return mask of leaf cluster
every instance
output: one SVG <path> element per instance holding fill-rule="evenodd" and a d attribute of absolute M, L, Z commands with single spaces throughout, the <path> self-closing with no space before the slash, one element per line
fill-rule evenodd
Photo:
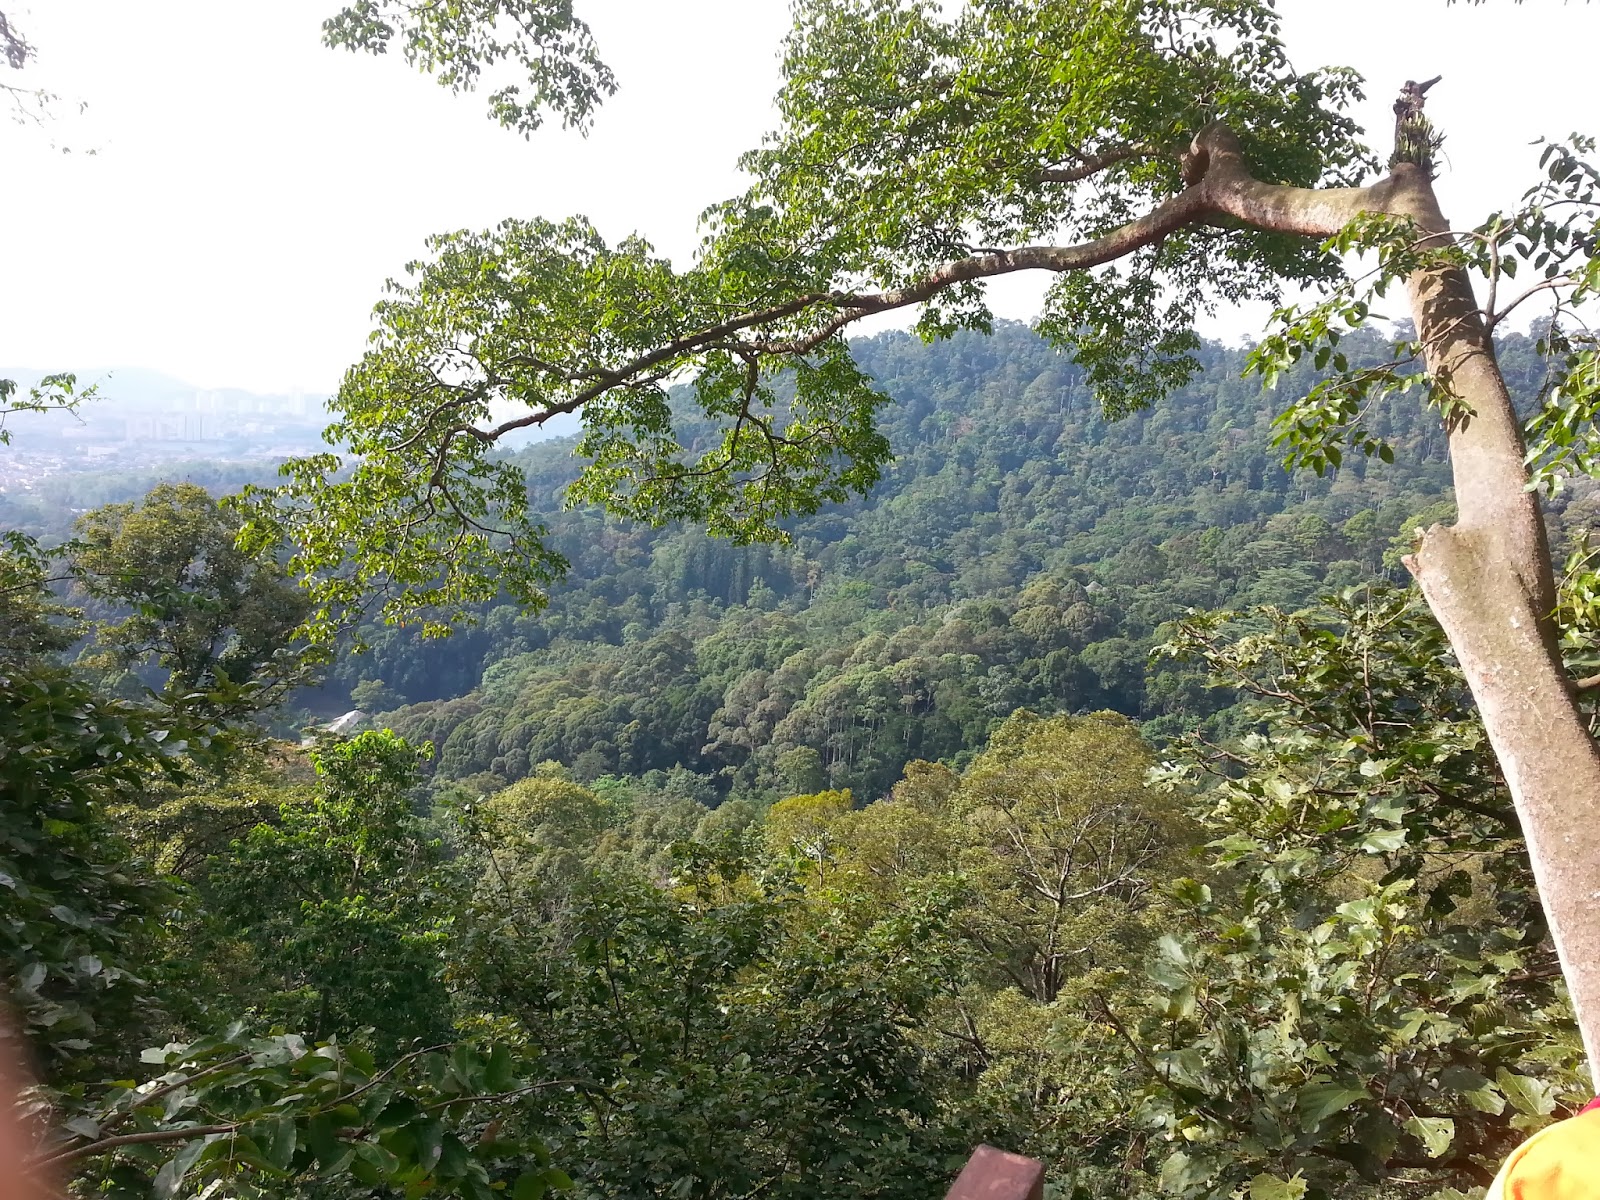
<path fill-rule="evenodd" d="M 363 1049 L 330 1041 L 312 1045 L 296 1034 L 255 1037 L 237 1025 L 219 1036 L 144 1051 L 142 1062 L 160 1069 L 150 1079 L 114 1083 L 65 1126 L 61 1137 L 41 1148 L 37 1161 L 42 1168 L 87 1161 L 82 1180 L 106 1195 L 170 1198 L 217 1186 L 246 1197 L 279 1195 L 284 1190 L 349 1179 L 368 1188 L 392 1189 L 413 1196 L 434 1193 L 488 1200 L 505 1194 L 517 1200 L 537 1200 L 549 1190 L 571 1187 L 570 1178 L 552 1166 L 542 1143 L 526 1131 L 522 1110 L 532 1095 L 560 1084 L 527 1078 L 504 1045 L 484 1050 L 465 1042 L 413 1051 L 383 1067 Z"/>
<path fill-rule="evenodd" d="M 0 677 L 0 891 L 0 950 L 6 963 L 5 998 L 25 1041 L 54 1078 L 69 1079 L 124 1055 L 147 1021 L 149 997 L 137 972 L 140 944 L 151 936 L 172 894 L 129 851 L 105 815 L 107 807 L 136 798 L 155 783 L 182 777 L 186 752 L 212 742 L 211 730 L 162 721 L 141 708 L 98 695 L 63 671 L 9 666 Z"/>
<path fill-rule="evenodd" d="M 1162 1169 L 1163 1182 L 1178 1195 L 1221 1196 L 1233 1188 L 1304 1188 L 1340 1196 L 1360 1181 L 1464 1189 L 1487 1183 L 1508 1147 L 1583 1093 L 1573 1071 L 1579 1055 L 1524 855 L 1504 852 L 1517 836 L 1511 804 L 1440 634 L 1412 596 L 1376 591 L 1348 594 L 1318 612 L 1257 614 L 1255 629 L 1226 614 L 1186 622 L 1166 652 L 1201 656 L 1222 681 L 1256 696 L 1261 731 L 1228 748 L 1193 740 L 1178 756 L 1175 778 L 1212 773 L 1214 874 L 1174 885 L 1191 930 L 1164 939 L 1149 972 L 1160 999 L 1139 1026 L 1157 1084 L 1146 1089 L 1147 1109 L 1179 1142 Z"/>
<path fill-rule="evenodd" d="M 323 22 L 323 42 L 330 47 L 382 54 L 397 44 L 405 62 L 434 77 L 454 93 L 477 90 L 485 72 L 505 63 L 514 68 L 519 80 L 499 85 L 489 96 L 489 115 L 501 125 L 528 137 L 542 125 L 547 114 L 557 114 L 565 127 L 587 129 L 597 106 L 617 89 L 611 70 L 601 61 L 589 26 L 575 15 L 570 0 L 462 0 L 446 4 L 408 0 L 357 0 Z"/>

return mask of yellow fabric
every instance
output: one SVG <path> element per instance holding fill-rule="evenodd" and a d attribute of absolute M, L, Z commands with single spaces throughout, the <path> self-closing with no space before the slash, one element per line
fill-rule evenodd
<path fill-rule="evenodd" d="M 1484 1200 L 1600 1200 L 1600 1109 L 1555 1123 L 1528 1139 L 1509 1156 Z"/>

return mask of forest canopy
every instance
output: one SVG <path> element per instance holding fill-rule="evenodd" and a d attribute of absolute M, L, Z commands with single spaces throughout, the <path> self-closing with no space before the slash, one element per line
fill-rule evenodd
<path fill-rule="evenodd" d="M 1600 285 L 1592 140 L 1547 145 L 1521 206 L 1456 230 L 1440 214 L 1427 82 L 1398 87 L 1392 142 L 1374 150 L 1348 114 L 1362 84 L 1353 70 L 1296 71 L 1266 2 L 799 0 L 783 51 L 778 128 L 743 160 L 749 190 L 708 210 L 700 256 L 678 265 L 636 237 L 609 245 L 583 217 L 528 216 L 435 237 L 378 304 L 374 337 L 333 400 L 329 447 L 226 500 L 173 480 L 77 516 L 20 504 L 0 560 L 7 624 L 0 689 L 0 884 L 15 1047 L 38 1074 L 19 1105 L 34 1177 L 100 1196 L 728 1196 L 921 1196 L 984 1140 L 1039 1156 L 1063 1197 L 1461 1200 L 1487 1185 L 1512 1145 L 1587 1101 L 1600 1023 L 1600 920 L 1592 913 L 1596 576 L 1587 542 L 1597 350 L 1583 307 Z M 329 45 L 401 56 L 459 91 L 513 68 L 490 113 L 524 134 L 551 115 L 580 128 L 615 83 L 573 7 L 544 0 L 360 1 L 323 26 Z M 1056 277 L 1033 332 L 994 322 L 982 281 L 1024 270 Z M 1250 298 L 1278 306 L 1268 336 L 1246 353 L 1202 341 L 1196 319 Z M 301 701 L 358 703 L 382 718 L 299 730 L 281 702 L 323 668 L 329 681 Z M 502 439 L 575 413 L 578 439 L 510 454 Z M 75 380 L 56 375 L 3 410 L 73 407 Z M 850 340 L 859 320 L 913 309 L 917 334 Z M 1372 329 L 1373 301 L 1404 291 L 1411 320 Z M 1526 337 L 1501 324 L 1531 298 L 1551 305 Z M 29 48 L 0 21 L 12 68 Z"/>
<path fill-rule="evenodd" d="M 562 443 L 519 454 L 573 573 L 538 617 L 497 601 L 449 640 L 369 627 L 370 651 L 334 661 L 320 704 L 373 703 L 380 729 L 303 752 L 224 739 L 210 755 L 162 749 L 238 718 L 238 707 L 173 705 L 159 638 L 106 653 L 92 637 L 71 676 L 47 664 L 60 650 L 17 648 L 17 665 L 55 692 L 18 697 L 5 746 L 61 746 L 46 779 L 35 751 L 5 758 L 10 827 L 45 821 L 5 870 L 38 890 L 14 960 L 38 963 L 12 987 L 62 1133 L 47 1152 L 83 1186 L 188 1195 L 216 1179 L 271 1195 L 428 1182 L 441 1189 L 570 1187 L 587 1195 L 921 1194 L 984 1139 L 1042 1158 L 1053 1180 L 1090 1196 L 1219 1195 L 1262 1179 L 1370 1198 L 1399 1182 L 1469 1193 L 1518 1137 L 1583 1100 L 1578 1047 L 1504 785 L 1437 628 L 1398 585 L 1414 517 L 1450 503 L 1440 433 L 1401 401 L 1373 422 L 1406 454 L 1331 478 L 1284 473 L 1267 447 L 1272 405 L 1238 376 L 1242 352 L 1201 346 L 1207 370 L 1158 410 L 1107 423 L 1072 365 L 1022 326 L 930 344 L 890 334 L 852 348 L 895 397 L 897 468 L 866 499 L 793 525 L 789 547 L 731 547 L 691 529 L 651 530 L 557 503 L 572 470 Z M 170 545 L 186 491 L 165 487 L 138 504 L 113 499 L 82 526 Z M 6 515 L 41 536 L 72 500 L 143 481 L 65 477 L 36 505 L 8 498 Z M 166 608 L 184 634 L 224 576 L 190 575 Z M 1562 498 L 1558 530 L 1583 529 L 1591 499 L 1580 489 Z M 110 634 L 124 621 L 99 595 L 69 592 Z M 50 726 L 94 694 L 102 691 L 92 726 Z M 97 765 L 108 732 L 128 765 L 120 775 Z M 1511 340 L 1502 357 L 1536 368 L 1531 342 Z M 75 618 L 38 609 L 46 630 Z"/>

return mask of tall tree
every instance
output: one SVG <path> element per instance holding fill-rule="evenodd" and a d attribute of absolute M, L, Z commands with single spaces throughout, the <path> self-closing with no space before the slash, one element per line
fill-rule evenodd
<path fill-rule="evenodd" d="M 440 1040 L 450 1027 L 437 947 L 446 921 L 441 848 L 411 812 L 407 799 L 422 755 L 390 732 L 366 732 L 311 753 L 320 781 L 309 804 L 291 792 L 274 823 L 262 823 L 204 863 L 198 888 L 205 913 L 195 940 L 209 939 L 203 954 L 218 963 L 235 963 L 224 986 L 239 998 L 239 1007 L 255 1009 L 320 1038 L 350 1038 L 370 1026 L 379 1045 Z"/>
<path fill-rule="evenodd" d="M 127 670 L 151 660 L 166 673 L 163 691 L 166 702 L 179 705 L 202 693 L 225 715 L 241 715 L 276 702 L 291 687 L 308 679 L 309 660 L 287 644 L 308 610 L 304 596 L 284 578 L 272 548 L 251 555 L 234 545 L 241 521 L 196 483 L 161 483 L 139 503 L 110 504 L 87 513 L 79 520 L 72 569 L 80 587 L 92 597 L 132 611 L 123 619 L 100 626 L 94 659 L 106 666 Z"/>
<path fill-rule="evenodd" d="M 1285 317 L 1258 360 L 1265 375 L 1308 353 L 1337 376 L 1284 414 L 1292 462 L 1337 467 L 1345 447 L 1388 453 L 1359 423 L 1363 400 L 1421 380 L 1448 427 L 1459 512 L 1455 525 L 1429 528 L 1409 562 L 1461 662 L 1512 791 L 1592 1058 L 1600 1049 L 1600 918 L 1589 898 L 1600 871 L 1600 832 L 1590 818 L 1600 761 L 1558 650 L 1551 557 L 1526 465 L 1523 433 L 1494 354 L 1494 326 L 1531 295 L 1556 296 L 1554 461 L 1581 465 L 1596 394 L 1596 347 L 1564 331 L 1565 305 L 1600 286 L 1593 239 L 1599 175 L 1582 158 L 1590 143 L 1546 152 L 1549 182 L 1525 207 L 1459 237 L 1444 220 L 1432 181 L 1438 138 L 1422 111 L 1427 85 L 1408 82 L 1396 102 L 1395 146 L 1385 175 L 1360 187 L 1376 164 L 1347 111 L 1360 89 L 1353 71 L 1295 71 L 1270 0 L 979 0 L 949 13 L 919 0 L 800 0 L 785 50 L 780 129 L 742 163 L 755 181 L 747 193 L 710 210 L 701 258 L 680 273 L 637 237 L 608 247 L 586 221 L 508 221 L 492 232 L 443 234 L 380 305 L 374 345 L 342 384 L 331 431 L 360 463 L 347 477 L 333 454 L 298 462 L 260 531 L 299 527 L 301 571 L 321 580 L 322 616 L 332 618 L 375 586 L 391 589 L 389 616 L 478 600 L 505 586 L 532 602 L 565 565 L 526 516 L 521 477 L 491 452 L 504 435 L 581 411 L 586 469 L 569 496 L 645 520 L 694 519 L 738 540 L 780 536 L 784 519 L 873 485 L 888 453 L 873 416 L 885 399 L 852 361 L 843 333 L 866 316 L 919 305 L 925 335 L 989 324 L 981 281 L 1029 269 L 1057 275 L 1038 326 L 1074 353 L 1109 413 L 1149 404 L 1193 371 L 1194 319 L 1218 304 L 1280 295 L 1287 284 L 1327 288 L 1325 302 Z M 1368 291 L 1403 282 L 1416 326 L 1388 369 L 1350 373 L 1335 346 L 1339 332 L 1366 319 Z M 1378 250 L 1379 270 L 1363 283 L 1345 278 L 1336 251 Z M 1504 284 L 1520 261 L 1542 278 L 1507 301 Z M 666 385 L 692 373 L 694 405 L 675 410 Z"/>
<path fill-rule="evenodd" d="M 1106 712 L 1085 718 L 1038 718 L 1023 710 L 1001 726 L 965 776 L 950 805 L 970 845 L 964 865 L 983 895 L 980 939 L 1003 963 L 1006 976 L 1023 994 L 1045 1004 L 1055 1000 L 1071 980 L 1138 951 L 1141 913 L 1183 857 L 1187 832 L 1179 815 L 1143 783 L 1153 758 L 1131 722 Z"/>

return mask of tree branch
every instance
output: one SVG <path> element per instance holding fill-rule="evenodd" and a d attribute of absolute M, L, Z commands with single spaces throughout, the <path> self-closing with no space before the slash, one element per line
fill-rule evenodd
<path fill-rule="evenodd" d="M 807 353 L 848 325 L 866 317 L 921 303 L 957 284 L 1029 270 L 1044 270 L 1057 273 L 1088 269 L 1120 259 L 1210 215 L 1208 201 L 1201 189 L 1189 188 L 1166 201 L 1148 213 L 1096 239 L 1072 246 L 1028 246 L 980 255 L 947 263 L 916 281 L 901 288 L 866 294 L 830 294 L 825 301 L 840 305 L 842 310 L 812 333 L 788 341 L 755 343 L 760 353 L 790 355 Z"/>
<path fill-rule="evenodd" d="M 614 368 L 583 373 L 590 383 L 566 399 L 484 429 L 465 423 L 441 432 L 447 441 L 459 433 L 489 444 L 516 430 L 543 424 L 556 415 L 575 412 L 612 389 L 660 380 L 676 358 L 720 345 L 759 355 L 792 356 L 807 354 L 848 326 L 865 318 L 921 303 L 956 285 L 1031 270 L 1062 272 L 1085 270 L 1110 263 L 1160 241 L 1181 229 L 1231 219 L 1256 229 L 1324 239 L 1335 234 L 1363 211 L 1394 211 L 1397 198 L 1427 178 L 1407 163 L 1368 188 L 1313 189 L 1266 183 L 1249 174 L 1238 137 L 1219 123 L 1197 133 L 1182 160 L 1187 187 L 1143 215 L 1089 241 L 1070 246 L 1036 245 L 984 252 L 946 263 L 907 285 L 877 292 L 814 291 L 684 334 Z M 1120 146 L 1071 167 L 1046 169 L 1038 178 L 1047 182 L 1076 182 L 1119 162 L 1158 152 L 1149 146 Z M 834 310 L 812 331 L 780 340 L 731 341 L 735 336 L 820 310 Z"/>
<path fill-rule="evenodd" d="M 201 1137 L 230 1134 L 238 1131 L 243 1123 L 234 1123 L 176 1128 L 121 1135 L 101 1139 L 84 1146 L 61 1152 L 36 1160 L 32 1165 L 36 1167 L 44 1167 L 81 1160 L 122 1146 L 152 1144 L 191 1140 Z"/>
<path fill-rule="evenodd" d="M 1401 169 L 1365 188 L 1305 188 L 1267 183 L 1254 178 L 1245 163 L 1242 146 L 1235 134 L 1225 126 L 1215 123 L 1197 134 L 1185 159 L 1185 176 L 1205 193 L 1212 213 L 1235 218 L 1254 228 L 1272 232 L 1320 238 L 1332 237 L 1363 211 L 1391 211 L 1397 194 L 1416 186 L 1415 171 Z"/>
<path fill-rule="evenodd" d="M 100 1131 L 102 1139 L 131 1115 L 136 1109 L 150 1105 L 181 1088 L 249 1060 L 250 1054 L 246 1053 L 227 1059 L 148 1092 L 129 1092 L 129 1098 L 133 1101 L 128 1108 L 114 1114 L 101 1124 Z"/>
<path fill-rule="evenodd" d="M 1046 168 L 1037 172 L 1034 177 L 1038 182 L 1069 184 L 1083 181 L 1114 165 L 1135 159 L 1159 156 L 1162 152 L 1159 148 L 1145 145 L 1125 145 L 1115 147 L 1100 154 L 1084 158 L 1079 164 L 1071 167 Z"/>

